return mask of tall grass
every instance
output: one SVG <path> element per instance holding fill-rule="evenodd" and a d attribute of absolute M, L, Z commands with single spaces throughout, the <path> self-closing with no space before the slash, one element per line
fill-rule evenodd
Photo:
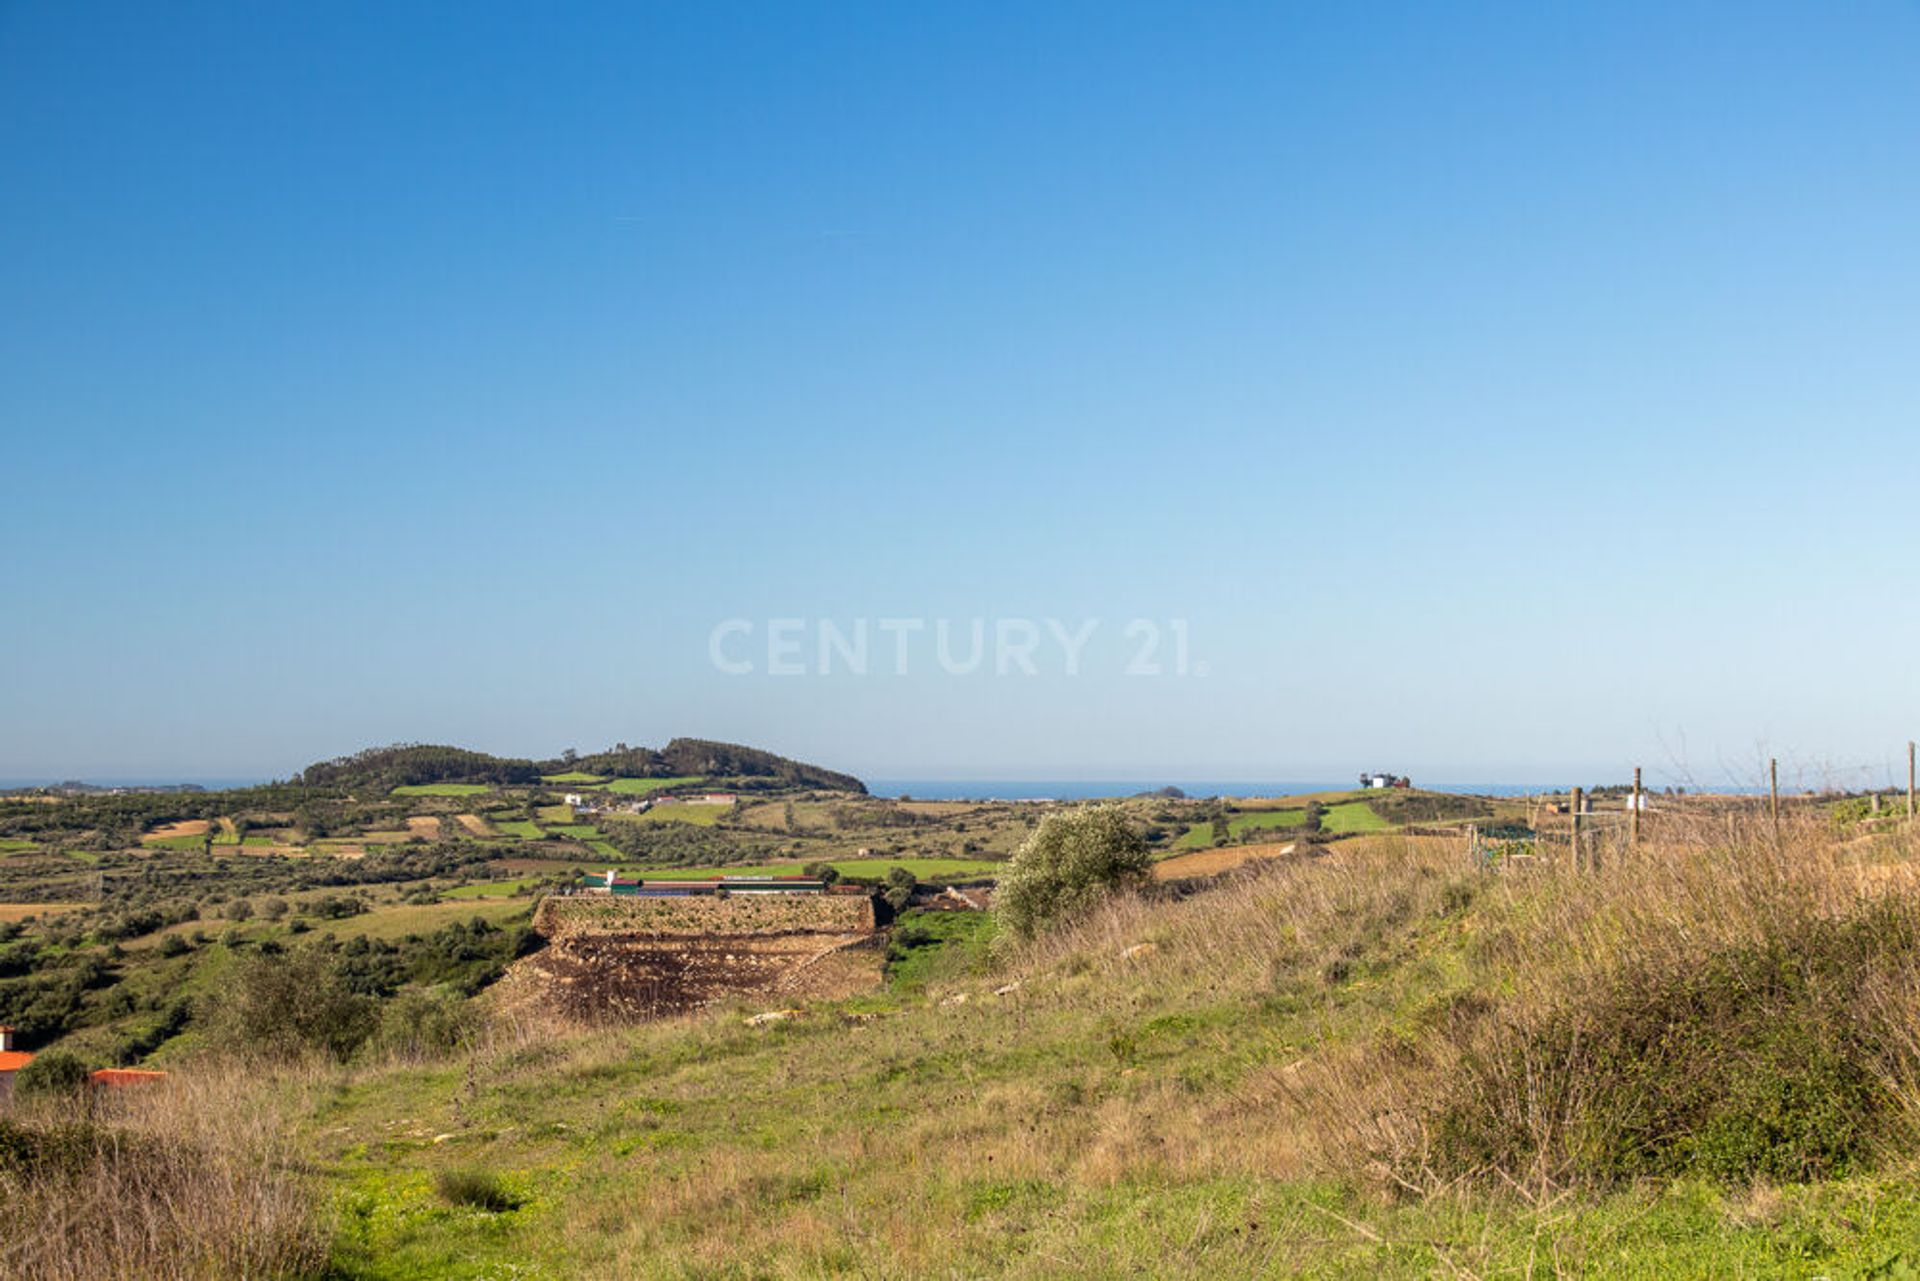
<path fill-rule="evenodd" d="M 1650 820 L 1645 841 L 1630 849 L 1618 833 L 1595 837 L 1599 867 L 1576 868 L 1564 854 L 1484 872 L 1468 869 L 1459 842 L 1381 837 L 1334 846 L 1328 855 L 1271 868 L 1172 909 L 1138 901 L 1114 903 L 1070 931 L 1037 943 L 1021 960 L 1036 973 L 1087 966 L 1111 976 L 1143 966 L 1164 984 L 1256 994 L 1319 1019 L 1325 1033 L 1301 1055 L 1253 1074 L 1235 1093 L 1235 1114 L 1309 1167 L 1421 1191 L 1462 1179 L 1545 1187 L 1691 1173 L 1736 1183 L 1755 1178 L 1802 1180 L 1846 1173 L 1920 1146 L 1920 894 L 1905 833 L 1846 841 L 1813 815 L 1774 825 L 1750 813 Z M 1367 1021 L 1342 1016 L 1341 992 L 1373 972 L 1405 986 L 1405 999 L 1373 1002 Z M 1146 956 L 1127 945 L 1146 939 L 1156 947 Z"/>
<path fill-rule="evenodd" d="M 291 1278 L 317 1276 L 326 1263 L 328 1235 L 280 1125 L 281 1108 L 267 1105 L 260 1079 L 231 1073 L 180 1073 L 160 1083 L 96 1097 L 92 1102 L 25 1100 L 0 1117 L 0 1278 L 84 1281 L 112 1277 L 224 1278 Z M 273 1081 L 280 1092 L 301 1087 L 298 1075 L 287 1071 Z"/>

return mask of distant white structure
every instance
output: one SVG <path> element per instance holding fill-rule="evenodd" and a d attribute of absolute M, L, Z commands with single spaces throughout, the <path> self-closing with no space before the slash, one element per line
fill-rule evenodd
<path fill-rule="evenodd" d="M 563 802 L 570 807 L 581 807 L 584 803 L 584 797 L 580 794 L 569 793 L 563 796 Z"/>
<path fill-rule="evenodd" d="M 1371 790 L 1383 790 L 1393 788 L 1410 788 L 1410 782 L 1408 778 L 1387 773 L 1368 773 L 1360 775 L 1360 783 L 1363 788 Z"/>

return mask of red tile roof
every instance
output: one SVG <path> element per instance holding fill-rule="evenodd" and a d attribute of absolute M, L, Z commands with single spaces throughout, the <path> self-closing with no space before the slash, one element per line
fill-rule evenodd
<path fill-rule="evenodd" d="M 151 1083 L 166 1078 L 167 1072 L 157 1070 L 127 1069 L 100 1069 L 90 1073 L 90 1079 L 94 1084 L 114 1088 Z"/>
<path fill-rule="evenodd" d="M 26 1066 L 34 1057 L 32 1053 L 17 1051 L 0 1052 L 0 1072 L 9 1072 L 16 1071 Z"/>

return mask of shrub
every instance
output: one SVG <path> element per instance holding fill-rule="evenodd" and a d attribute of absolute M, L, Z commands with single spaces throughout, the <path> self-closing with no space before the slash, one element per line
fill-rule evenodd
<path fill-rule="evenodd" d="M 1115 888 L 1138 884 L 1144 880 L 1151 862 L 1146 845 L 1119 809 L 1108 805 L 1050 813 L 1014 856 L 996 891 L 995 908 L 1004 926 L 1017 936 L 1032 937 L 1056 922 L 1086 910 Z"/>
<path fill-rule="evenodd" d="M 38 1055 L 16 1074 L 15 1089 L 23 1096 L 76 1095 L 88 1085 L 89 1069 L 81 1059 L 68 1051 L 54 1050 Z"/>
<path fill-rule="evenodd" d="M 911 902 L 918 883 L 917 876 L 908 869 L 897 866 L 889 869 L 886 880 L 887 888 L 884 892 L 883 896 L 890 907 L 897 913 L 905 910 Z"/>
<path fill-rule="evenodd" d="M 343 981 L 327 952 L 311 946 L 279 955 L 251 955 L 241 965 L 220 1009 L 219 1038 L 240 1053 L 289 1058 L 314 1049 L 345 1061 L 372 1033 L 377 1019 L 375 1002 L 353 992 Z"/>
<path fill-rule="evenodd" d="M 1808 916 L 1776 923 L 1758 940 L 1719 946 L 1684 966 L 1648 960 L 1619 970 L 1528 1020 L 1478 1037 L 1463 1056 L 1449 1094 L 1429 1119 L 1436 1167 L 1446 1173 L 1500 1170 L 1606 1182 L 1691 1174 L 1737 1183 L 1758 1179 L 1798 1182 L 1844 1175 L 1867 1161 L 1900 1121 L 1899 1102 L 1880 1070 L 1901 1029 L 1884 1025 L 1878 977 L 1920 962 L 1920 932 L 1910 911 L 1882 901 L 1840 920 Z"/>
<path fill-rule="evenodd" d="M 429 1058 L 445 1054 L 469 1044 L 478 1030 L 479 1021 L 470 1003 L 446 989 L 405 989 L 384 1006 L 371 1047 L 376 1052 L 402 1057 Z"/>

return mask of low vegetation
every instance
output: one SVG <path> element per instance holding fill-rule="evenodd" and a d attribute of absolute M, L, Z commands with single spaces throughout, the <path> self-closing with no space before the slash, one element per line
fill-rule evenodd
<path fill-rule="evenodd" d="M 499 837 L 417 842 L 353 858 L 105 848 L 76 859 L 57 833 L 114 831 L 121 799 L 42 805 L 0 860 L 0 890 L 43 893 L 48 912 L 0 924 L 0 1020 L 23 1025 L 40 1056 L 0 1134 L 0 1275 L 406 1276 L 469 1275 L 1365 1275 L 1896 1275 L 1920 1261 L 1920 872 L 1907 825 L 1874 808 L 1794 806 L 1777 832 L 1739 804 L 1668 804 L 1635 849 L 1607 827 L 1577 870 L 1564 845 L 1520 827 L 1482 864 L 1456 836 L 1325 830 L 1345 806 L 1387 821 L 1374 799 L 1342 795 L 1229 810 L 1285 816 L 1267 855 L 1233 867 L 1232 849 L 1181 854 L 1228 872 L 1148 883 L 1154 857 L 1221 804 L 1152 795 L 1106 807 L 928 806 L 798 793 L 713 826 L 605 824 L 698 839 L 720 862 L 618 864 L 647 875 L 828 872 L 869 882 L 902 912 L 867 960 L 886 980 L 858 995 L 728 1003 L 645 1026 L 552 1027 L 493 982 L 528 952 L 533 898 L 579 879 L 585 842 L 504 834 L 558 798 L 537 785 L 503 785 L 485 810 Z M 388 831 L 474 807 L 434 796 L 366 801 L 275 793 L 283 808 L 208 806 L 208 831 L 276 831 L 299 808 Z M 916 880 L 997 872 L 996 911 L 981 913 L 912 889 Z M 112 1061 L 171 1068 L 163 1088 L 95 1095 L 76 1078 Z M 58 1237 L 53 1225 L 113 1204 L 120 1214 L 102 1238 Z M 194 821 L 188 796 L 137 825 Z"/>

